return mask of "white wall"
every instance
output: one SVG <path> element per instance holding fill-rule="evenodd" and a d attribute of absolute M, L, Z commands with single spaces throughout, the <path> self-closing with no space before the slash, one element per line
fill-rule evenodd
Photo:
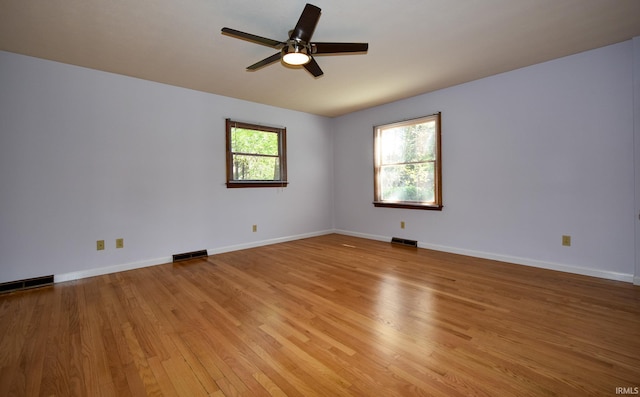
<path fill-rule="evenodd" d="M 68 279 L 168 261 L 172 254 L 203 249 L 217 251 L 321 233 L 332 229 L 332 135 L 330 119 L 43 60 L 0 51 L 0 282 L 53 274 Z M 225 138 L 224 121 L 226 117 L 287 127 L 289 188 L 227 189 L 225 185 Z M 96 251 L 95 242 L 100 239 L 106 240 L 106 251 Z M 125 239 L 125 248 L 115 250 L 115 238 Z M 252 224 L 258 224 L 258 233 L 252 233 Z"/>
<path fill-rule="evenodd" d="M 634 212 L 632 45 L 630 41 L 533 66 L 344 116 L 335 120 L 335 228 L 345 233 L 383 239 L 395 236 L 417 240 L 421 246 L 524 264 L 631 281 L 634 271 Z M 442 110 L 443 170 L 443 212 L 437 212 L 373 207 L 373 197 L 372 126 L 434 113 Z M 572 235 L 572 247 L 562 247 L 562 234 Z M 406 229 L 400 229 L 400 221 L 406 221 Z"/>
<path fill-rule="evenodd" d="M 635 218 L 635 265 L 634 284 L 640 285 L 640 37 L 636 37 L 632 40 L 633 46 L 633 80 L 634 102 L 634 154 L 635 184 L 635 210 L 634 214 Z"/>
<path fill-rule="evenodd" d="M 333 119 L 321 117 L 3 52 L 0 56 L 0 282 L 52 274 L 61 280 L 165 262 L 171 254 L 200 249 L 216 252 L 319 234 L 332 230 L 381 240 L 396 236 L 419 240 L 420 246 L 537 266 L 630 281 L 634 272 L 634 223 L 638 217 L 634 205 L 634 161 L 633 43 L 625 42 Z M 373 207 L 372 125 L 435 113 L 443 111 L 444 211 L 436 212 Z M 224 185 L 224 118 L 287 126 L 290 187 L 283 189 L 227 189 Z M 561 234 L 572 235 L 572 247 L 561 247 Z M 95 240 L 106 239 L 106 251 L 95 251 Z M 114 246 L 116 237 L 125 238 L 125 248 L 116 250 Z M 258 224 L 258 233 L 251 233 L 251 224 Z"/>

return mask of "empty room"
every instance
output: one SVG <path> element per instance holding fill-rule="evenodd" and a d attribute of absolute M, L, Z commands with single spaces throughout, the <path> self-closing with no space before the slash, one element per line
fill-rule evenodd
<path fill-rule="evenodd" d="M 402 0 L 391 2 L 202 0 L 145 2 L 93 0 L 0 0 L 0 396 L 610 396 L 640 394 L 640 3 L 636 0 Z"/>

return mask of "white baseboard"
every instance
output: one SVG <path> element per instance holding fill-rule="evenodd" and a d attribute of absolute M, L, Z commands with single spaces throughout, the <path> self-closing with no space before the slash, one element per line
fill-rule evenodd
<path fill-rule="evenodd" d="M 80 271 L 54 275 L 54 283 L 64 282 L 102 275 L 131 270 L 141 268 L 163 264 L 172 262 L 173 257 L 163 257 L 160 258 L 123 264 L 114 265 L 98 268 L 89 269 Z"/>
<path fill-rule="evenodd" d="M 211 249 L 207 249 L 208 255 L 211 255 L 240 250 L 252 248 L 269 245 L 285 242 L 297 240 L 329 234 L 334 233 L 334 230 L 325 230 L 323 231 L 315 232 L 304 234 L 283 237 L 240 244 L 231 246 L 221 247 Z"/>
<path fill-rule="evenodd" d="M 573 266 L 497 254 L 418 242 L 418 246 L 422 248 L 458 254 L 516 264 L 601 278 L 632 283 L 640 286 L 640 277 L 629 274 Z M 355 232 L 344 230 L 334 229 L 264 240 L 229 246 L 207 249 L 208 255 L 223 253 L 269 245 L 335 233 L 379 241 L 390 241 L 391 237 Z M 163 264 L 172 262 L 172 256 L 110 266 L 54 275 L 54 283 L 76 280 L 91 277 Z"/>
<path fill-rule="evenodd" d="M 54 283 L 64 282 L 130 270 L 169 263 L 173 260 L 172 256 L 153 259 L 123 264 L 119 264 L 98 268 L 89 269 L 80 271 L 54 275 Z M 274 244 L 334 233 L 333 229 L 323 231 L 309 233 L 284 237 L 230 246 L 207 249 L 207 254 L 211 255 Z"/>
<path fill-rule="evenodd" d="M 631 274 L 621 273 L 596 269 L 579 267 L 549 262 L 541 261 L 533 259 L 516 257 L 479 251 L 464 249 L 453 247 L 418 242 L 418 247 L 457 254 L 498 261 L 539 268 L 595 277 L 612 280 L 632 283 L 640 285 L 640 277 L 635 277 Z M 343 230 L 334 230 L 335 233 L 381 241 L 390 241 L 391 237 L 354 232 Z"/>

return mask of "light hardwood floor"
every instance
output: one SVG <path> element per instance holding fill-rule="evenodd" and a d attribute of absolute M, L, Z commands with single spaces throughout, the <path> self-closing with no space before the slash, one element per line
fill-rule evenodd
<path fill-rule="evenodd" d="M 506 396 L 615 396 L 618 387 L 640 387 L 640 286 L 490 261 L 338 235 L 329 235 L 59 284 L 52 287 L 0 295 L 0 396 L 138 396 L 151 395 L 182 396 Z"/>

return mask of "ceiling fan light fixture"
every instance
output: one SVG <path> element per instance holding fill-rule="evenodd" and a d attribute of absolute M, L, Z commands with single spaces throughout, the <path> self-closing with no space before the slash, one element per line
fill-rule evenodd
<path fill-rule="evenodd" d="M 283 53 L 282 58 L 283 62 L 289 65 L 298 66 L 306 64 L 311 61 L 311 57 L 312 56 L 308 55 L 308 51 L 307 47 L 297 44 L 290 44 L 283 48 Z"/>

